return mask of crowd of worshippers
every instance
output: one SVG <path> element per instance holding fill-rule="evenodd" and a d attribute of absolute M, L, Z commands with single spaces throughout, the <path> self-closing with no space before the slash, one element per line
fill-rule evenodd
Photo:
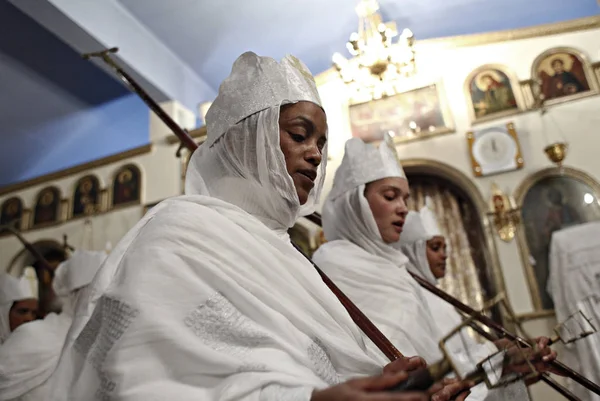
<path fill-rule="evenodd" d="M 328 124 L 313 77 L 301 61 L 289 55 L 280 62 L 248 52 L 238 57 L 207 114 L 207 140 L 192 156 L 188 168 L 184 195 L 162 201 L 143 217 L 110 253 L 76 251 L 56 268 L 52 285 L 63 310 L 37 319 L 37 295 L 26 281 L 4 274 L 0 286 L 0 400 L 261 400 L 523 400 L 529 399 L 524 381 L 490 390 L 484 385 L 448 376 L 425 391 L 391 391 L 414 372 L 443 358 L 438 341 L 462 321 L 452 306 L 419 286 L 409 271 L 434 284 L 444 276 L 447 256 L 446 242 L 428 205 L 419 212 L 408 212 L 409 184 L 394 148 L 385 140 L 378 146 L 350 139 L 321 213 L 326 241 L 312 259 L 403 355 L 392 361 L 361 330 L 309 260 L 293 246 L 286 231 L 301 217 L 313 213 L 319 202 L 326 171 Z M 447 345 L 457 364 L 474 365 L 507 344 L 477 341 L 465 331 Z M 556 356 L 543 337 L 536 339 L 539 351 L 528 360 L 504 368 L 503 374 L 521 373 L 533 366 L 543 373 Z"/>

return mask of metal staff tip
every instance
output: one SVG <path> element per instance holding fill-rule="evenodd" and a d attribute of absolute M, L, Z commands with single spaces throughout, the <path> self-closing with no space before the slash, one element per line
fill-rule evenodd
<path fill-rule="evenodd" d="M 111 47 L 113 48 L 106 49 L 101 51 L 86 53 L 82 55 L 83 58 L 87 60 L 93 57 L 104 57 L 112 53 L 117 53 L 119 49 L 117 48 L 119 47 Z"/>

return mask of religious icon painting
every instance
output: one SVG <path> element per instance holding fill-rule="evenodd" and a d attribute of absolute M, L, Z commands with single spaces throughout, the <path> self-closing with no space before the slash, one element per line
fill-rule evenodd
<path fill-rule="evenodd" d="M 23 210 L 23 204 L 21 199 L 17 197 L 12 197 L 3 202 L 1 207 L 0 218 L 0 225 L 10 224 L 22 218 Z"/>
<path fill-rule="evenodd" d="M 478 68 L 470 74 L 465 83 L 465 93 L 472 122 L 480 122 L 515 114 L 524 109 L 522 97 L 519 84 L 504 67 L 497 65 L 486 65 Z"/>
<path fill-rule="evenodd" d="M 83 177 L 76 183 L 73 198 L 71 218 L 74 218 L 94 214 L 98 209 L 100 202 L 100 188 L 99 179 L 93 175 L 88 175 Z"/>
<path fill-rule="evenodd" d="M 387 133 L 393 138 L 395 143 L 407 142 L 427 138 L 433 136 L 454 132 L 453 124 L 450 110 L 443 95 L 441 84 L 430 84 L 432 85 L 421 86 L 387 97 L 351 105 L 349 109 L 352 136 L 361 138 L 365 142 L 378 142 L 383 139 L 383 135 Z"/>
<path fill-rule="evenodd" d="M 537 95 L 543 99 L 546 105 L 556 104 L 596 94 L 598 93 L 598 84 L 595 78 L 590 64 L 584 54 L 573 49 L 567 48 L 554 48 L 548 50 L 540 55 L 534 62 L 532 69 L 533 79 L 539 84 Z"/>
<path fill-rule="evenodd" d="M 33 221 L 33 227 L 43 226 L 53 224 L 58 222 L 61 203 L 60 192 L 57 187 L 47 187 L 40 191 L 38 195 L 34 210 Z"/>
<path fill-rule="evenodd" d="M 527 279 L 531 290 L 534 307 L 539 310 L 550 310 L 554 308 L 552 296 L 547 290 L 550 273 L 550 250 L 553 233 L 566 228 L 600 219 L 600 201 L 597 189 L 599 184 L 589 177 L 559 173 L 558 175 L 544 176 L 536 180 L 527 190 L 522 199 L 521 219 L 523 226 L 528 253 L 525 264 L 527 271 Z"/>
<path fill-rule="evenodd" d="M 112 186 L 112 206 L 122 206 L 140 203 L 141 197 L 141 174 L 140 169 L 136 166 L 131 164 L 125 166 L 118 170 L 114 177 L 114 180 Z"/>

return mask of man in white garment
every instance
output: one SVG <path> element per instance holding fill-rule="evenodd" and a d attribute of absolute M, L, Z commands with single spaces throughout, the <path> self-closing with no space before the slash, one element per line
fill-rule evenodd
<path fill-rule="evenodd" d="M 0 344 L 4 343 L 14 330 L 22 325 L 37 319 L 38 305 L 37 292 L 37 288 L 25 274 L 19 278 L 14 277 L 6 273 L 0 274 Z"/>
<path fill-rule="evenodd" d="M 432 200 L 426 196 L 426 205 L 418 212 L 409 211 L 407 215 L 400 240 L 397 244 L 410 261 L 407 266 L 408 270 L 420 276 L 435 285 L 446 273 L 447 245 L 435 215 L 430 206 Z M 447 342 L 446 347 L 454 357 L 454 361 L 460 368 L 462 372 L 467 371 L 479 362 L 498 350 L 494 344 L 487 341 L 481 344 L 471 337 L 465 329 Z M 434 320 L 442 335 L 449 333 L 461 324 L 463 319 L 452 305 L 428 291 L 423 291 L 428 306 Z M 521 381 L 502 389 L 494 390 L 489 392 L 483 383 L 473 388 L 469 400 L 529 400 L 525 384 Z"/>
<path fill-rule="evenodd" d="M 409 194 L 408 183 L 390 138 L 386 135 L 385 140 L 378 148 L 354 138 L 346 142 L 345 155 L 336 173 L 332 189 L 324 205 L 322 215 L 325 237 L 328 242 L 321 246 L 313 256 L 314 261 L 363 311 L 382 331 L 403 354 L 422 356 L 429 363 L 437 362 L 443 357 L 438 345 L 439 339 L 446 335 L 439 327 L 429 307 L 423 290 L 407 271 L 409 260 L 400 250 L 397 244 L 403 229 L 408 210 L 406 204 Z M 546 361 L 552 360 L 556 355 L 541 343 Z"/>
<path fill-rule="evenodd" d="M 600 331 L 600 257 L 599 253 L 600 237 L 600 222 L 592 222 L 553 232 L 549 257 L 550 263 L 550 275 L 547 288 L 554 302 L 557 321 L 563 322 L 576 312 L 581 311 L 589 318 L 596 329 Z M 592 381 L 600 384 L 600 333 L 596 332 L 567 346 L 564 353 L 566 363 Z M 594 394 L 576 383 L 569 381 L 569 388 L 583 401 L 600 401 L 600 396 Z"/>
<path fill-rule="evenodd" d="M 309 262 L 290 243 L 287 231 L 299 217 L 313 212 L 323 185 L 326 158 L 327 125 L 314 80 L 305 66 L 291 55 L 280 62 L 248 52 L 239 57 L 207 114 L 207 139 L 191 158 L 186 179 L 186 195 L 162 202 L 151 209 L 112 251 L 79 304 L 53 383 L 52 401 L 107 399 L 130 400 L 355 400 L 424 400 L 428 395 L 384 391 L 405 379 L 405 373 L 381 374 L 386 361 L 382 354 L 368 350 L 361 332 Z M 404 360 L 387 365 L 387 372 L 396 372 L 413 362 Z"/>
<path fill-rule="evenodd" d="M 76 250 L 71 257 L 57 267 L 52 285 L 54 292 L 59 298 L 62 305 L 62 310 L 60 314 L 50 313 L 42 320 L 37 320 L 21 327 L 0 346 L 0 401 L 17 399 L 21 401 L 44 401 L 48 399 L 51 377 L 57 365 L 62 348 L 74 315 L 74 308 L 81 291 L 91 282 L 102 263 L 107 256 L 105 252 L 93 252 Z"/>

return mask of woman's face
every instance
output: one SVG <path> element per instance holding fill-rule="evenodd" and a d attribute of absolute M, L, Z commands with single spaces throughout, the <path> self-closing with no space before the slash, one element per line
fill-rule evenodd
<path fill-rule="evenodd" d="M 406 203 L 409 197 L 409 188 L 407 179 L 395 177 L 388 177 L 367 184 L 364 195 L 368 201 L 371 210 L 382 238 L 385 243 L 393 243 L 399 240 L 408 211 Z"/>
<path fill-rule="evenodd" d="M 14 302 L 10 310 L 9 315 L 9 325 L 11 332 L 21 325 L 32 321 L 37 319 L 38 307 L 38 301 L 35 299 L 27 299 Z"/>
<path fill-rule="evenodd" d="M 427 258 L 431 271 L 436 279 L 444 278 L 446 272 L 447 248 L 446 242 L 444 236 L 435 236 L 427 241 L 427 248 L 426 246 L 427 254 Z"/>
<path fill-rule="evenodd" d="M 302 101 L 294 104 L 286 105 L 281 107 L 279 120 L 280 138 L 280 145 L 285 158 L 287 172 L 292 177 L 301 205 L 305 204 L 311 191 L 314 187 L 318 167 L 322 160 L 322 152 L 327 140 L 327 122 L 325 114 L 321 107 L 311 102 Z"/>

